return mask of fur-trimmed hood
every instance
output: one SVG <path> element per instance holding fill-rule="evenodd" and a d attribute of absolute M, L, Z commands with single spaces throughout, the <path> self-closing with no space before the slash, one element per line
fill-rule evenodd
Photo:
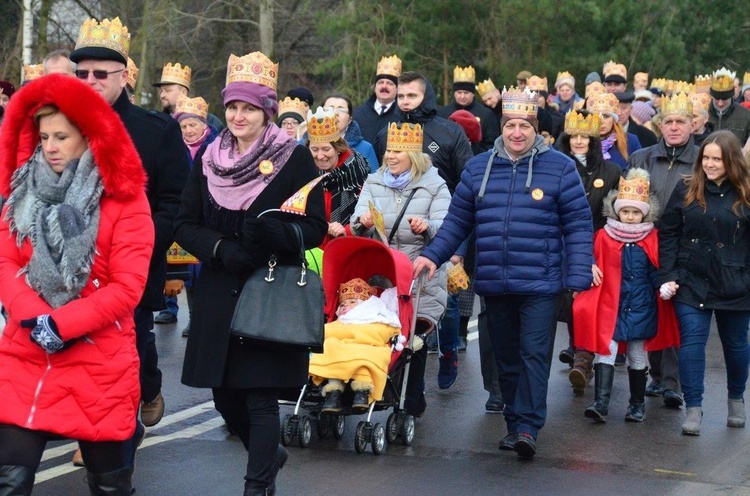
<path fill-rule="evenodd" d="M 42 105 L 53 104 L 88 138 L 89 145 L 102 178 L 105 194 L 119 200 L 129 200 L 144 190 L 147 178 L 139 156 L 129 135 L 120 118 L 106 101 L 95 90 L 73 77 L 57 74 L 51 74 L 28 83 L 17 92 L 7 106 L 0 133 L 0 195 L 7 197 L 10 193 L 10 180 L 13 172 L 27 162 L 39 144 L 39 133 L 33 121 L 33 115 Z"/>
<path fill-rule="evenodd" d="M 619 216 L 615 212 L 614 204 L 617 198 L 618 193 L 618 189 L 613 189 L 604 197 L 602 210 L 605 217 L 615 220 L 619 220 Z M 642 222 L 656 222 L 660 215 L 660 204 L 655 194 L 649 193 L 649 213 L 643 218 Z M 630 180 L 638 176 L 643 177 L 648 180 L 649 176 L 648 172 L 643 169 L 637 168 L 628 170 L 626 179 Z"/>

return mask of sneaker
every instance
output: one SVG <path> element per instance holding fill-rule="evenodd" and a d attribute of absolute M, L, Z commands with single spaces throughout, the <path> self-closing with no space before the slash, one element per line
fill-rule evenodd
<path fill-rule="evenodd" d="M 439 359 L 438 385 L 440 389 L 448 389 L 454 384 L 457 379 L 458 369 L 458 352 L 455 348 L 451 351 L 443 354 Z"/>
<path fill-rule="evenodd" d="M 664 389 L 663 396 L 663 400 L 665 405 L 670 408 L 679 409 L 684 405 L 684 401 L 681 394 L 671 389 Z"/>
<path fill-rule="evenodd" d="M 663 396 L 665 389 L 662 383 L 655 380 L 652 380 L 645 390 L 645 395 L 647 396 L 656 397 Z"/>
<path fill-rule="evenodd" d="M 533 458 L 536 452 L 536 442 L 535 437 L 528 433 L 522 432 L 517 435 L 513 448 L 516 452 L 520 458 Z"/>
<path fill-rule="evenodd" d="M 457 348 L 459 352 L 466 352 L 467 346 L 467 338 L 463 336 L 459 336 L 459 341 L 458 346 Z"/>
<path fill-rule="evenodd" d="M 437 354 L 438 352 L 437 334 L 437 330 L 436 330 L 426 336 L 425 342 L 427 346 L 428 354 Z"/>
<path fill-rule="evenodd" d="M 177 322 L 177 316 L 166 310 L 162 310 L 154 319 L 154 324 L 173 324 Z"/>
<path fill-rule="evenodd" d="M 485 404 L 485 408 L 486 412 L 491 413 L 502 413 L 504 404 L 501 396 L 490 393 L 487 401 Z M 512 448 L 512 442 L 511 444 L 511 450 Z"/>
<path fill-rule="evenodd" d="M 148 403 L 144 402 L 141 402 L 141 421 L 145 427 L 150 427 L 157 425 L 161 420 L 164 414 L 165 408 L 165 403 L 162 395 L 160 391 L 155 399 Z"/>
<path fill-rule="evenodd" d="M 514 432 L 508 432 L 500 441 L 499 446 L 499 450 L 506 451 L 513 451 L 517 437 L 517 434 Z"/>

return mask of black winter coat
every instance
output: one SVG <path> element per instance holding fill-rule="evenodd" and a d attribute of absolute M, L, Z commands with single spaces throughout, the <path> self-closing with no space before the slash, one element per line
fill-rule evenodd
<path fill-rule="evenodd" d="M 646 148 L 655 145 L 659 140 L 655 133 L 654 133 L 645 127 L 640 125 L 635 122 L 631 118 L 628 122 L 627 132 L 636 136 L 640 143 L 642 148 Z"/>
<path fill-rule="evenodd" d="M 194 289 L 194 304 L 181 381 L 185 384 L 194 387 L 254 388 L 258 387 L 288 389 L 296 395 L 307 379 L 309 360 L 309 354 L 304 351 L 265 347 L 255 343 L 242 344 L 229 336 L 229 328 L 237 300 L 247 278 L 251 272 L 237 273 L 229 271 L 213 255 L 215 245 L 221 239 L 240 242 L 243 222 L 246 216 L 254 217 L 268 209 L 276 209 L 304 185 L 319 175 L 308 149 L 300 145 L 295 148 L 287 163 L 246 211 L 233 211 L 218 206 L 210 197 L 202 165 L 197 159 L 184 193 L 176 224 L 175 238 L 182 247 L 201 260 L 203 264 Z M 265 214 L 290 222 L 295 221 L 301 228 L 306 248 L 318 247 L 327 231 L 322 190 L 318 185 L 309 195 L 305 216 L 274 213 Z M 282 246 L 272 245 L 270 241 L 256 254 L 258 268 L 264 271 L 272 250 L 279 256 L 279 264 L 298 264 L 298 247 L 291 227 L 285 224 L 282 236 L 286 240 Z"/>
<path fill-rule="evenodd" d="M 685 207 L 683 203 L 687 188 L 683 181 L 676 186 L 662 216 L 659 234 L 659 257 L 660 261 L 659 284 L 674 280 L 680 285 L 674 300 L 704 309 L 750 310 L 750 209 L 740 205 L 739 216 L 731 209 L 738 197 L 738 192 L 727 178 L 720 186 L 708 181 L 705 187 L 706 211 L 696 201 Z"/>
<path fill-rule="evenodd" d="M 584 187 L 590 209 L 592 213 L 594 232 L 603 227 L 606 223 L 606 218 L 602 211 L 604 198 L 611 190 L 619 188 L 619 180 L 622 176 L 620 167 L 616 164 L 612 162 L 603 160 L 584 166 L 575 157 L 571 157 L 574 161 Z"/>
<path fill-rule="evenodd" d="M 358 123 L 362 135 L 365 141 L 373 144 L 377 138 L 379 132 L 386 127 L 392 122 L 398 122 L 395 114 L 398 107 L 395 101 L 385 113 L 381 115 L 375 111 L 376 96 L 373 93 L 364 103 L 356 107 L 353 112 L 353 119 Z M 382 154 L 377 157 L 382 159 Z"/>
<path fill-rule="evenodd" d="M 162 112 L 148 111 L 130 103 L 124 90 L 112 107 L 122 120 L 139 154 L 148 177 L 147 193 L 155 228 L 155 244 L 150 264 L 147 283 L 139 306 L 152 310 L 164 309 L 164 289 L 167 268 L 166 254 L 173 241 L 173 232 L 174 220 L 180 205 L 180 198 L 189 174 L 189 153 L 184 144 L 178 122 Z"/>
<path fill-rule="evenodd" d="M 458 105 L 455 101 L 439 109 L 437 115 L 447 120 L 451 115 L 458 110 L 466 110 L 479 119 L 482 136 L 482 140 L 477 144 L 475 154 L 481 153 L 492 149 L 495 141 L 500 134 L 498 123 L 494 115 L 493 111 L 488 108 L 484 104 L 474 101 L 467 106 Z"/>

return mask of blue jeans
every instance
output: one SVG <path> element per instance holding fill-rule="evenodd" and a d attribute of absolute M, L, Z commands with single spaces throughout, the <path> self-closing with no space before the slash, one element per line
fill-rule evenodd
<path fill-rule="evenodd" d="M 552 336 L 550 329 L 556 318 L 558 295 L 501 295 L 485 297 L 487 325 L 498 369 L 500 389 L 505 405 L 503 412 L 509 432 L 526 433 L 536 436 L 545 423 L 547 411 L 546 399 L 550 369 L 548 353 Z"/>
<path fill-rule="evenodd" d="M 166 306 L 166 311 L 170 313 L 175 316 L 177 316 L 179 310 L 177 297 L 165 297 L 164 299 Z"/>
<path fill-rule="evenodd" d="M 750 321 L 750 311 L 700 309 L 683 303 L 675 302 L 675 309 L 679 324 L 681 343 L 679 351 L 679 365 L 680 379 L 686 407 L 700 407 L 702 403 L 706 362 L 705 350 L 710 330 L 711 315 L 715 313 L 718 331 L 722 345 L 726 366 L 728 399 L 742 399 L 746 386 L 750 361 L 750 346 L 748 342 L 748 325 Z"/>
<path fill-rule="evenodd" d="M 460 315 L 458 301 L 458 294 L 449 294 L 447 300 L 447 304 L 445 313 L 438 326 L 438 341 L 441 354 L 447 353 L 457 348 L 460 328 Z"/>

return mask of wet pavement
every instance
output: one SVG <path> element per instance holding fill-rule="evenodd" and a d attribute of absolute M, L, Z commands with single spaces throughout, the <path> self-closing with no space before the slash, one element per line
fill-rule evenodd
<path fill-rule="evenodd" d="M 417 420 L 415 440 L 411 446 L 388 445 L 382 455 L 376 457 L 369 448 L 360 455 L 354 451 L 355 426 L 363 417 L 347 417 L 343 439 L 319 439 L 314 430 L 309 447 L 289 447 L 289 460 L 278 476 L 278 495 L 413 495 L 578 494 L 750 495 L 750 430 L 726 428 L 726 381 L 720 344 L 714 328 L 709 343 L 703 420 L 700 437 L 682 436 L 680 429 L 685 410 L 666 409 L 660 398 L 647 398 L 647 420 L 641 424 L 623 421 L 629 397 L 626 367 L 617 367 L 608 423 L 594 424 L 582 414 L 593 398 L 593 384 L 582 397 L 574 396 L 567 380 L 568 366 L 555 360 L 550 375 L 547 424 L 539 435 L 537 456 L 531 461 L 520 461 L 515 453 L 498 451 L 498 440 L 506 433 L 502 415 L 485 413 L 487 394 L 482 388 L 477 339 L 470 340 L 467 353 L 460 355 L 459 378 L 453 387 L 445 391 L 437 389 L 437 355 L 429 355 L 426 375 L 428 408 L 423 418 Z M 179 334 L 188 317 L 182 298 L 179 324 L 156 326 L 167 411 L 162 423 L 150 430 L 138 454 L 135 481 L 138 495 L 241 495 L 246 455 L 239 440 L 228 435 L 218 414 L 213 410 L 209 391 L 184 387 L 179 381 L 186 340 Z M 69 464 L 75 444 L 68 442 L 49 444 L 33 495 L 87 495 L 83 471 Z M 567 335 L 562 324 L 558 327 L 555 355 L 566 345 Z M 373 422 L 385 423 L 388 411 L 374 413 Z M 292 407 L 282 406 L 282 418 Z"/>

